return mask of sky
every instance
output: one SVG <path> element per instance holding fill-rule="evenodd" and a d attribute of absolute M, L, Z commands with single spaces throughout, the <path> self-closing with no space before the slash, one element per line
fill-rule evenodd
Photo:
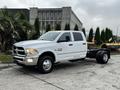
<path fill-rule="evenodd" d="M 111 29 L 112 29 L 114 34 L 120 35 L 120 0 L 0 0 L 0 8 L 2 8 L 6 6 L 8 8 L 28 8 L 32 7 L 47 8 L 60 8 L 64 6 L 71 6 L 72 8 L 72 9 L 78 17 L 82 22 L 83 23 L 83 27 L 85 27 L 88 32 L 91 27 L 95 30 L 98 25 L 101 29 L 101 30 L 107 27 Z"/>

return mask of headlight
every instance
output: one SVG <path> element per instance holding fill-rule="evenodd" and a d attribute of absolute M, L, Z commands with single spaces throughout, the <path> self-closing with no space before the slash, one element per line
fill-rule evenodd
<path fill-rule="evenodd" d="M 32 48 L 27 48 L 26 50 L 27 56 L 34 56 L 38 54 L 39 53 L 36 49 Z"/>

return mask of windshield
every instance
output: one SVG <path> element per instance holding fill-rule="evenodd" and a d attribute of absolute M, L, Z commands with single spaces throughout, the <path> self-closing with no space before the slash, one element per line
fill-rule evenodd
<path fill-rule="evenodd" d="M 61 32 L 48 32 L 46 33 L 41 36 L 40 37 L 38 40 L 45 40 L 50 41 L 54 41 L 60 33 Z"/>

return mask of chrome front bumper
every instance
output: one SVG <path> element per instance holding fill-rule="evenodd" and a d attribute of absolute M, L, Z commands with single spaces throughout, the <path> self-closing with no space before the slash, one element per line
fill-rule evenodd
<path fill-rule="evenodd" d="M 30 66 L 37 65 L 38 59 L 38 57 L 25 57 L 13 56 L 14 62 L 18 64 L 23 65 Z"/>

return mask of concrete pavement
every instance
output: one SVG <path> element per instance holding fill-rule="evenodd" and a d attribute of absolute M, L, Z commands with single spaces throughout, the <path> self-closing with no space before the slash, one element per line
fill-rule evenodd
<path fill-rule="evenodd" d="M 12 64 L 11 64 L 5 68 L 0 68 L 0 85 L 0 90 L 120 90 L 120 55 L 112 55 L 111 59 L 108 64 L 105 65 L 97 64 L 95 60 L 91 60 L 89 59 L 85 61 L 73 62 L 75 63 L 67 62 L 63 62 L 55 66 L 55 70 L 52 72 L 48 74 L 41 74 L 35 69 L 25 69 L 19 66 Z M 0 64 L 0 67 L 1 67 L 2 64 Z"/>

